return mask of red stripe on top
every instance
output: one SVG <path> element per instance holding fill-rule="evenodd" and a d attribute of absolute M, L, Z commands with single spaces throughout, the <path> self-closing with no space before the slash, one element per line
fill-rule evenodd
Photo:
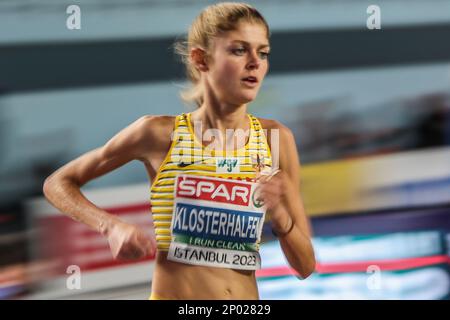
<path fill-rule="evenodd" d="M 437 256 L 422 257 L 401 259 L 389 260 L 377 260 L 356 262 L 344 263 L 336 263 L 316 264 L 316 272 L 324 274 L 337 273 L 362 272 L 366 272 L 369 266 L 376 266 L 385 271 L 401 270 L 417 268 L 432 265 L 446 263 L 450 263 L 450 257 L 445 255 L 435 255 Z M 256 277 L 268 277 L 292 275 L 297 275 L 295 270 L 287 266 L 280 267 L 276 267 L 258 270 L 256 272 Z"/>

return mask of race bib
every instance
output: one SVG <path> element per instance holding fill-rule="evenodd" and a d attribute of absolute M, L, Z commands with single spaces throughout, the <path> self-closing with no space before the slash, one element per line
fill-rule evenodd
<path fill-rule="evenodd" d="M 257 198 L 258 194 L 257 183 L 227 179 L 188 175 L 178 175 L 175 183 L 173 215 L 171 226 L 172 240 L 169 250 L 168 259 L 174 261 L 190 264 L 217 267 L 248 270 L 260 269 L 261 263 L 257 245 L 260 241 L 266 208 Z"/>

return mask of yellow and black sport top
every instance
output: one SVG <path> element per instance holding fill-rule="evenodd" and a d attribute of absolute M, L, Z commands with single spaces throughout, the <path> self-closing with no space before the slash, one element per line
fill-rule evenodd
<path fill-rule="evenodd" d="M 255 158 L 259 160 L 269 169 L 272 165 L 272 159 L 270 149 L 260 121 L 251 114 L 247 114 L 250 125 L 250 131 L 248 140 L 244 147 L 233 151 L 214 150 L 204 146 L 196 137 L 191 121 L 191 113 L 184 113 L 175 117 L 175 124 L 170 148 L 157 173 L 151 187 L 151 208 L 158 250 L 168 251 L 172 239 L 171 234 L 171 224 L 173 215 L 175 179 L 177 175 L 182 174 L 230 179 L 251 181 L 256 177 Z M 238 167 L 231 170 L 217 167 L 225 167 L 230 164 L 228 157 L 238 161 Z"/>

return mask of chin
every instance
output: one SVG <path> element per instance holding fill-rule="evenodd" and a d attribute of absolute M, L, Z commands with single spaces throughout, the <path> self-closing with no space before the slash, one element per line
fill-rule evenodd
<path fill-rule="evenodd" d="M 233 104 L 241 106 L 242 105 L 247 104 L 253 101 L 255 99 L 251 98 L 240 97 L 235 99 L 234 98 L 234 102 Z"/>
<path fill-rule="evenodd" d="M 257 95 L 258 92 L 248 92 L 240 95 L 239 96 L 236 100 L 237 100 L 241 103 L 239 104 L 246 104 L 251 102 L 256 99 Z"/>
<path fill-rule="evenodd" d="M 223 100 L 229 103 L 236 105 L 248 104 L 249 103 L 256 99 L 259 90 L 232 90 L 234 91 L 229 90 L 227 95 L 222 96 L 226 99 Z"/>

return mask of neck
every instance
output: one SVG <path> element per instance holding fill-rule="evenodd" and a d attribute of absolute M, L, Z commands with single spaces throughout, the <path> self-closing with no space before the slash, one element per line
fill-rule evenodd
<path fill-rule="evenodd" d="M 224 132 L 227 129 L 241 129 L 248 130 L 247 106 L 246 104 L 240 105 L 233 105 L 219 101 L 210 97 L 205 97 L 203 104 L 198 109 L 191 114 L 194 121 L 201 121 L 205 129 L 214 128 Z"/>
<path fill-rule="evenodd" d="M 215 129 L 220 131 L 220 135 L 217 142 L 220 149 L 227 149 L 226 145 L 242 147 L 246 142 L 249 133 L 250 126 L 248 118 L 246 113 L 247 109 L 247 105 L 245 104 L 238 106 L 217 102 L 213 103 L 207 98 L 201 106 L 202 107 L 191 113 L 191 120 L 194 126 L 194 130 L 197 137 L 202 137 L 201 140 L 210 142 L 215 140 L 205 133 L 208 129 Z"/>

